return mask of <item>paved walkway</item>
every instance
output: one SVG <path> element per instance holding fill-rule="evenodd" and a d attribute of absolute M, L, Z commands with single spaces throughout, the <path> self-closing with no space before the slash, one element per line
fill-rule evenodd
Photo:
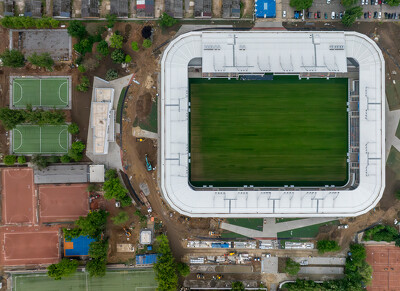
<path fill-rule="evenodd" d="M 335 220 L 337 218 L 308 218 L 297 220 L 285 222 L 276 223 L 274 218 L 265 218 L 263 226 L 263 231 L 259 231 L 227 223 L 221 223 L 221 228 L 244 236 L 252 238 L 276 238 L 278 232 L 282 232 L 285 231 L 309 226 L 321 223 L 323 223 Z"/>
<path fill-rule="evenodd" d="M 400 140 L 395 135 L 400 119 L 400 110 L 398 110 L 390 111 L 389 108 L 387 100 L 385 105 L 386 111 L 386 160 L 387 160 L 390 150 L 391 146 L 393 145 L 396 149 L 400 151 Z"/>

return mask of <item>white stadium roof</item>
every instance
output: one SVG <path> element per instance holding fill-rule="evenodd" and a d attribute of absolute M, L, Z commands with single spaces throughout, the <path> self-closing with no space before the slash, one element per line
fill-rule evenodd
<path fill-rule="evenodd" d="M 183 214 L 194 217 L 265 217 L 356 216 L 367 212 L 377 204 L 383 193 L 385 185 L 385 84 L 384 59 L 378 46 L 366 36 L 355 32 L 273 32 L 267 31 L 235 32 L 231 31 L 213 32 L 199 32 L 183 34 L 170 43 L 163 54 L 161 77 L 162 92 L 161 100 L 161 188 L 164 197 L 173 208 Z M 195 58 L 202 58 L 203 74 L 234 73 L 248 74 L 273 73 L 295 74 L 314 73 L 328 74 L 347 73 L 347 59 L 352 58 L 359 63 L 359 102 L 360 122 L 359 185 L 356 189 L 330 190 L 293 190 L 286 188 L 265 191 L 250 188 L 238 190 L 193 189 L 188 182 L 188 63 Z"/>

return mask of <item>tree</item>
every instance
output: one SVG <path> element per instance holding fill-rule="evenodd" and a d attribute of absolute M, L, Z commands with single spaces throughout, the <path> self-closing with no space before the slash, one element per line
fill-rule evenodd
<path fill-rule="evenodd" d="M 108 43 L 104 40 L 103 40 L 99 42 L 97 46 L 97 50 L 101 55 L 105 56 L 109 55 L 110 51 L 108 45 Z"/>
<path fill-rule="evenodd" d="M 132 57 L 131 56 L 127 54 L 125 58 L 125 63 L 127 64 L 131 63 L 132 59 Z"/>
<path fill-rule="evenodd" d="M 72 20 L 74 21 L 69 22 L 69 25 L 67 29 L 69 35 L 70 35 L 73 37 L 80 38 L 84 38 L 88 34 L 85 26 L 80 22 L 76 20 Z"/>
<path fill-rule="evenodd" d="M 15 128 L 15 126 L 25 121 L 25 117 L 23 111 L 19 110 L 14 110 L 7 107 L 3 107 L 1 108 L 0 109 L 0 119 L 5 129 L 8 130 Z"/>
<path fill-rule="evenodd" d="M 68 125 L 68 132 L 71 134 L 78 134 L 79 132 L 79 127 L 76 123 L 72 123 Z"/>
<path fill-rule="evenodd" d="M 0 54 L 0 58 L 2 62 L 2 65 L 6 67 L 14 67 L 12 68 L 24 67 L 25 65 L 25 60 L 24 56 L 20 51 L 13 49 L 11 50 L 7 50 Z"/>
<path fill-rule="evenodd" d="M 106 211 L 102 210 L 97 210 L 99 211 L 92 211 L 85 217 L 81 217 L 77 220 L 75 221 L 75 225 L 79 228 L 81 229 L 81 235 L 85 235 L 94 238 L 96 238 L 104 231 L 108 214 Z"/>
<path fill-rule="evenodd" d="M 78 162 L 79 161 L 81 161 L 83 157 L 83 152 L 85 148 L 85 144 L 80 141 L 76 141 L 71 144 L 71 147 L 68 152 L 68 156 L 72 159 Z"/>
<path fill-rule="evenodd" d="M 3 160 L 4 164 L 8 166 L 13 165 L 15 164 L 16 160 L 16 156 L 14 155 L 6 155 Z"/>
<path fill-rule="evenodd" d="M 366 241 L 370 240 L 379 241 L 383 241 L 390 242 L 394 241 L 399 237 L 399 233 L 397 229 L 391 226 L 387 225 L 378 225 L 374 227 L 365 231 L 363 240 L 364 239 Z"/>
<path fill-rule="evenodd" d="M 141 33 L 143 38 L 145 39 L 149 39 L 151 37 L 152 31 L 152 27 L 150 26 L 144 26 L 142 29 Z"/>
<path fill-rule="evenodd" d="M 71 159 L 68 155 L 64 155 L 60 157 L 61 164 L 62 163 L 68 163 L 72 160 Z"/>
<path fill-rule="evenodd" d="M 169 16 L 167 13 L 163 13 L 160 17 L 158 21 L 160 27 L 170 27 L 178 23 L 178 20 L 173 18 L 174 17 Z"/>
<path fill-rule="evenodd" d="M 137 42 L 133 41 L 131 44 L 131 47 L 133 51 L 139 51 L 139 47 Z"/>
<path fill-rule="evenodd" d="M 177 290 L 178 284 L 178 279 L 175 260 L 170 249 L 168 238 L 163 234 L 156 237 L 157 250 L 160 255 L 157 260 L 153 267 L 155 271 L 156 275 L 156 279 L 158 283 L 158 290 Z"/>
<path fill-rule="evenodd" d="M 387 4 L 391 6 L 399 6 L 400 4 L 400 0 L 387 0 L 386 3 Z"/>
<path fill-rule="evenodd" d="M 84 76 L 81 76 L 80 80 L 80 84 L 78 84 L 76 88 L 77 90 L 82 92 L 86 92 L 88 91 L 90 86 L 90 82 L 88 78 L 89 77 L 87 77 L 83 75 Z"/>
<path fill-rule="evenodd" d="M 71 260 L 64 258 L 57 264 L 53 264 L 51 265 L 47 268 L 48 272 L 47 271 L 48 276 L 55 279 L 56 280 L 61 280 L 63 276 L 64 277 L 67 277 L 75 273 L 77 269 L 78 265 L 78 261 L 76 260 Z"/>
<path fill-rule="evenodd" d="M 400 200 L 400 190 L 398 190 L 395 194 L 396 199 Z"/>
<path fill-rule="evenodd" d="M 112 169 L 106 171 L 106 180 L 103 185 L 104 195 L 104 197 L 108 200 L 110 200 L 114 198 L 115 200 L 120 201 L 122 206 L 129 206 L 131 203 L 131 201 L 128 195 L 127 196 L 128 191 L 122 184 L 117 174 L 116 170 Z"/>
<path fill-rule="evenodd" d="M 358 1 L 356 0 L 341 0 L 342 5 L 346 7 L 350 7 L 358 3 Z"/>
<path fill-rule="evenodd" d="M 39 18 L 35 19 L 30 17 L 23 17 L 19 16 L 15 17 L 7 16 L 0 20 L 0 24 L 4 27 L 11 28 L 57 28 L 59 25 L 59 21 L 52 18 L 47 17 Z"/>
<path fill-rule="evenodd" d="M 363 12 L 362 7 L 358 6 L 354 7 L 353 7 L 346 10 L 342 19 L 342 22 L 344 26 L 349 27 L 353 25 L 357 18 L 362 16 L 363 14 Z"/>
<path fill-rule="evenodd" d="M 36 168 L 40 170 L 42 170 L 48 166 L 48 160 L 44 157 L 38 154 L 32 155 L 31 162 L 34 166 Z"/>
<path fill-rule="evenodd" d="M 340 247 L 336 241 L 332 240 L 321 240 L 317 242 L 317 248 L 320 254 L 322 254 L 326 252 L 330 252 L 339 251 L 340 249 Z"/>
<path fill-rule="evenodd" d="M 79 42 L 74 45 L 74 49 L 79 53 L 83 55 L 87 54 L 85 53 L 89 53 L 92 51 L 93 43 L 89 38 L 84 38 L 86 39 L 83 39 Z"/>
<path fill-rule="evenodd" d="M 245 289 L 244 284 L 240 281 L 234 281 L 236 282 L 232 282 L 231 289 L 233 291 L 233 290 L 238 291 L 244 291 Z"/>
<path fill-rule="evenodd" d="M 108 81 L 110 81 L 118 78 L 118 72 L 116 70 L 110 69 L 106 72 L 106 77 L 104 78 Z"/>
<path fill-rule="evenodd" d="M 124 224 L 129 220 L 129 216 L 127 212 L 123 211 L 120 211 L 117 215 L 111 218 L 112 222 L 117 225 Z"/>
<path fill-rule="evenodd" d="M 69 229 L 63 228 L 63 231 L 64 237 L 66 241 L 70 241 L 74 238 L 76 238 L 82 235 L 82 230 L 79 228 L 75 228 Z"/>
<path fill-rule="evenodd" d="M 88 272 L 90 277 L 101 277 L 105 276 L 106 272 L 106 262 L 105 260 L 93 259 L 91 260 L 89 260 L 86 265 L 86 269 Z"/>
<path fill-rule="evenodd" d="M 107 16 L 106 14 L 107 23 L 107 27 L 109 28 L 113 28 L 115 24 L 117 17 L 115 14 L 108 14 Z"/>
<path fill-rule="evenodd" d="M 106 240 L 102 240 L 98 241 L 95 241 L 90 243 L 89 248 L 89 256 L 94 259 L 106 260 L 108 251 L 108 241 Z"/>
<path fill-rule="evenodd" d="M 285 272 L 289 274 L 289 275 L 296 276 L 300 269 L 300 264 L 296 262 L 289 258 L 286 261 Z"/>
<path fill-rule="evenodd" d="M 36 52 L 27 58 L 30 63 L 39 67 L 43 67 L 51 71 L 54 64 L 54 61 L 52 57 L 51 57 L 49 53 L 47 53 L 37 54 Z"/>
<path fill-rule="evenodd" d="M 186 264 L 181 262 L 177 264 L 177 269 L 180 275 L 184 277 L 188 276 L 190 273 L 190 267 Z"/>
<path fill-rule="evenodd" d="M 123 45 L 123 36 L 115 33 L 110 37 L 110 47 L 112 48 L 121 49 Z"/>
<path fill-rule="evenodd" d="M 25 156 L 18 156 L 17 160 L 18 162 L 18 164 L 25 164 L 26 163 L 26 159 Z"/>
<path fill-rule="evenodd" d="M 149 39 L 144 39 L 143 42 L 142 46 L 145 48 L 150 48 L 152 44 L 151 40 Z"/>
<path fill-rule="evenodd" d="M 313 0 L 290 0 L 290 6 L 296 8 L 298 10 L 305 10 L 311 7 L 313 3 Z"/>
<path fill-rule="evenodd" d="M 114 50 L 111 54 L 111 58 L 114 62 L 115 63 L 121 64 L 122 63 L 125 61 L 125 54 L 121 49 L 118 49 Z"/>

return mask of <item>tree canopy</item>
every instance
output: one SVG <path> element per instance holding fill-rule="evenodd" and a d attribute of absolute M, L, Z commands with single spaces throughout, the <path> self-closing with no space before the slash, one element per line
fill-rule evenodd
<path fill-rule="evenodd" d="M 289 274 L 290 275 L 297 275 L 300 269 L 300 264 L 296 262 L 289 258 L 286 261 L 285 272 Z"/>
<path fill-rule="evenodd" d="M 234 291 L 244 291 L 245 289 L 243 282 L 239 281 L 234 281 L 236 282 L 232 282 L 231 286 L 231 290 Z"/>
<path fill-rule="evenodd" d="M 15 155 L 8 155 L 4 156 L 3 160 L 4 164 L 8 166 L 13 165 L 15 164 L 16 160 L 17 159 Z"/>
<path fill-rule="evenodd" d="M 145 48 L 150 48 L 152 44 L 151 40 L 149 39 L 144 39 L 143 42 L 142 46 Z"/>
<path fill-rule="evenodd" d="M 3 64 L 2 63 L 3 66 L 16 68 L 25 66 L 25 58 L 23 54 L 19 51 L 14 49 L 10 50 L 7 50 L 3 52 L 0 56 L 0 58 Z"/>
<path fill-rule="evenodd" d="M 80 217 L 76 222 L 75 220 L 75 224 L 81 231 L 80 235 L 86 235 L 93 238 L 96 238 L 104 231 L 108 214 L 106 211 L 102 210 L 98 210 L 96 211 L 92 211 L 85 217 Z"/>
<path fill-rule="evenodd" d="M 51 265 L 47 268 L 48 272 L 47 271 L 48 276 L 55 279 L 56 280 L 61 280 L 63 276 L 64 277 L 67 277 L 75 273 L 77 269 L 78 265 L 78 261 L 76 260 L 71 260 L 64 258 L 57 264 L 53 264 Z"/>
<path fill-rule="evenodd" d="M 400 4 L 400 0 L 387 0 L 386 3 L 387 4 L 391 6 L 399 6 Z"/>
<path fill-rule="evenodd" d="M 188 276 L 190 273 L 190 267 L 186 264 L 182 262 L 179 262 L 177 265 L 177 269 L 180 275 L 184 277 Z"/>
<path fill-rule="evenodd" d="M 86 265 L 86 269 L 88 272 L 90 277 L 101 277 L 105 276 L 106 272 L 106 262 L 105 260 L 93 259 L 91 260 L 89 260 Z"/>
<path fill-rule="evenodd" d="M 94 259 L 105 260 L 106 260 L 107 256 L 108 248 L 108 241 L 106 240 L 102 240 L 98 241 L 95 241 L 90 243 L 89 248 L 89 256 Z"/>
<path fill-rule="evenodd" d="M 399 233 L 397 229 L 391 226 L 387 225 L 378 225 L 374 227 L 365 231 L 363 240 L 367 241 L 371 240 L 378 241 L 384 241 L 389 242 L 396 241 L 397 238 L 399 238 Z"/>
<path fill-rule="evenodd" d="M 163 13 L 160 17 L 158 21 L 158 22 L 161 27 L 170 27 L 178 23 L 178 20 L 170 16 L 166 13 Z"/>
<path fill-rule="evenodd" d="M 128 206 L 132 203 L 130 197 L 126 194 L 128 194 L 128 190 L 123 186 L 120 179 L 119 178 L 115 169 L 110 169 L 106 171 L 106 180 L 103 185 L 104 195 L 106 199 L 110 200 L 114 198 L 115 200 L 120 202 L 122 206 Z"/>
<path fill-rule="evenodd" d="M 298 10 L 305 10 L 311 7 L 313 3 L 313 0 L 290 0 L 290 6 L 296 8 Z"/>
<path fill-rule="evenodd" d="M 342 5 L 346 7 L 350 7 L 358 3 L 358 1 L 356 0 L 341 0 Z"/>
<path fill-rule="evenodd" d="M 110 51 L 108 45 L 108 44 L 105 40 L 101 40 L 98 44 L 97 46 L 97 50 L 101 55 L 105 56 L 109 55 Z"/>
<path fill-rule="evenodd" d="M 123 36 L 115 33 L 110 37 L 110 47 L 112 48 L 121 49 L 123 45 Z"/>
<path fill-rule="evenodd" d="M 336 241 L 332 240 L 321 240 L 317 242 L 317 248 L 320 254 L 322 254 L 326 252 L 337 251 L 341 250 L 340 249 L 340 247 Z"/>
<path fill-rule="evenodd" d="M 125 52 L 120 49 L 115 49 L 111 54 L 111 59 L 115 62 L 113 63 L 122 64 L 125 60 Z"/>
<path fill-rule="evenodd" d="M 160 255 L 157 260 L 153 267 L 155 271 L 156 275 L 156 279 L 158 283 L 158 290 L 177 290 L 178 284 L 177 266 L 174 258 L 170 249 L 168 238 L 163 234 L 156 237 L 157 250 Z"/>
<path fill-rule="evenodd" d="M 36 18 L 19 16 L 7 16 L 1 19 L 0 20 L 0 25 L 7 28 L 16 28 L 14 29 L 23 28 L 39 28 L 37 29 L 46 28 L 55 28 L 59 27 L 60 22 L 59 21 L 49 17 Z"/>
<path fill-rule="evenodd" d="M 70 35 L 73 37 L 79 38 L 83 38 L 87 36 L 88 34 L 86 28 L 81 22 L 77 20 L 74 20 L 69 22 L 69 25 L 67 29 L 69 35 Z"/>
<path fill-rule="evenodd" d="M 54 64 L 54 61 L 52 57 L 51 57 L 49 53 L 47 53 L 37 54 L 36 52 L 27 58 L 30 63 L 39 67 L 43 67 L 51 71 Z"/>
<path fill-rule="evenodd" d="M 347 9 L 345 12 L 342 19 L 342 22 L 344 26 L 349 27 L 353 25 L 357 18 L 362 16 L 363 14 L 363 12 L 362 7 L 358 6 Z"/>

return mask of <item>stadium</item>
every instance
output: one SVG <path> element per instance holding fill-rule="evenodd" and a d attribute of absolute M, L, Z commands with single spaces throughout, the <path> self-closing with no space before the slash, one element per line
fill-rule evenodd
<path fill-rule="evenodd" d="M 161 114 L 160 183 L 163 196 L 173 209 L 185 215 L 196 217 L 343 217 L 362 215 L 374 207 L 382 196 L 385 185 L 385 84 L 384 59 L 378 46 L 366 36 L 355 32 L 269 32 L 197 31 L 181 35 L 171 42 L 164 52 L 161 63 Z"/>

